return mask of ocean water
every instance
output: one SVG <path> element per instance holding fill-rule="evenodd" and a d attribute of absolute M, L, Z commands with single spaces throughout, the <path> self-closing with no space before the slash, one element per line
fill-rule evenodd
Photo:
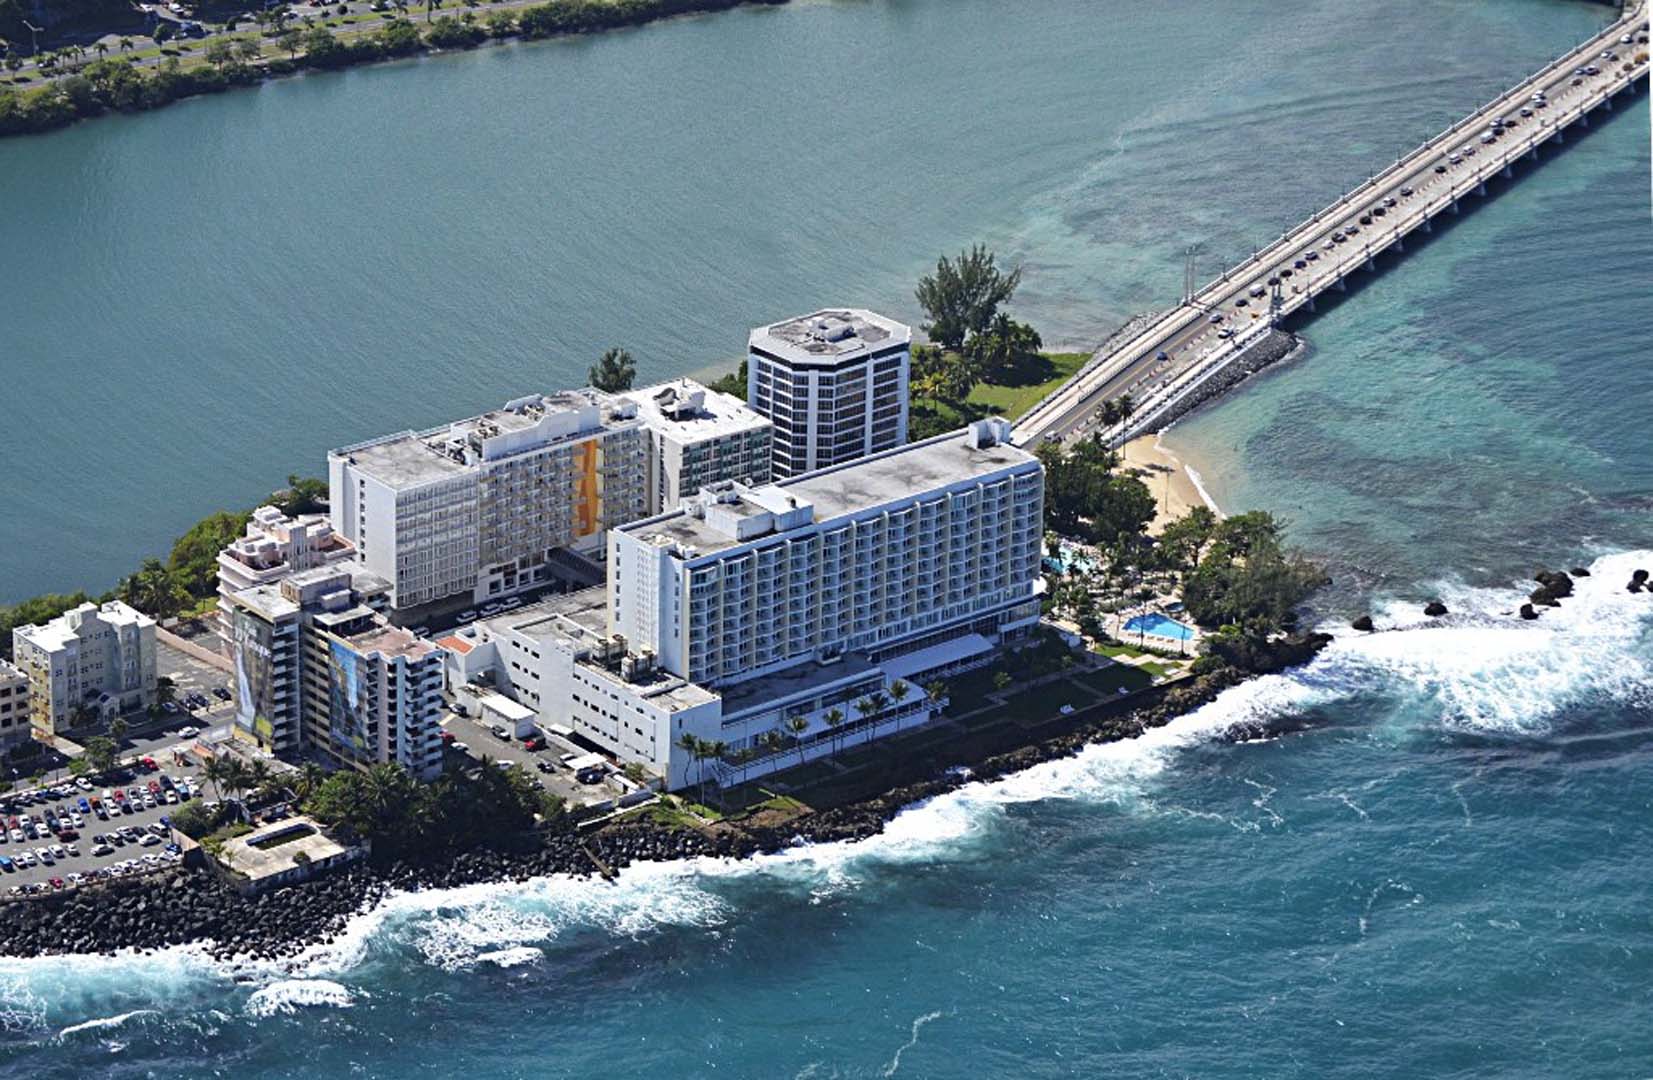
<path fill-rule="evenodd" d="M 1164 728 L 907 809 L 881 837 L 738 863 L 707 861 L 633 868 L 614 885 L 556 879 L 399 897 L 291 965 L 219 965 L 186 948 L 147 956 L 0 961 L 0 1075 L 24 1077 L 601 1076 L 782 1077 L 1641 1077 L 1653 1075 L 1653 598 L 1623 589 L 1633 567 L 1652 567 L 1653 440 L 1647 439 L 1648 127 L 1645 97 L 1304 330 L 1313 351 L 1171 432 L 1226 507 L 1282 509 L 1298 543 L 1331 563 L 1338 582 L 1316 611 L 1338 640 L 1305 669 L 1254 681 Z M 865 188 L 868 231 L 950 246 L 962 223 L 1029 260 L 1027 314 L 1078 340 L 1175 291 L 1188 239 L 1243 251 L 1243 225 L 1291 218 L 1373 154 L 1424 129 L 1599 23 L 1605 8 L 1561 2 L 1328 5 L 1018 5 L 896 1 L 811 5 L 674 24 L 606 41 L 472 56 L 351 75 L 350 97 L 315 79 L 129 121 L 234 143 L 231 170 L 259 145 L 248 131 L 306 126 L 316 159 L 344 153 L 315 135 L 365 94 L 396 93 L 347 151 L 375 171 L 387 146 L 435 136 L 454 99 L 431 86 L 509 86 L 530 65 L 558 68 L 600 57 L 616 98 L 665 70 L 689 92 L 586 140 L 621 148 L 693 99 L 712 131 L 740 122 L 713 106 L 749 77 L 721 49 L 799 35 L 834 53 L 845 117 L 912 145 L 913 161 L 824 185 Z M 885 281 L 896 298 L 914 268 L 844 248 L 849 218 L 773 239 L 792 253 L 743 270 L 785 311 L 826 282 Z M 513 374 L 500 352 L 529 347 L 489 318 L 545 319 L 550 300 L 480 315 L 474 331 L 496 351 L 487 365 L 433 347 L 405 378 L 467 387 L 485 405 Z M 360 346 L 417 324 L 422 275 L 473 258 L 506 290 L 485 242 L 461 259 L 446 223 L 430 221 L 431 241 Z M 1534 624 L 1511 617 L 1533 569 L 1588 565 L 1576 596 Z M 547 96 L 544 116 L 513 127 L 472 110 L 471 127 L 526 155 L 548 127 L 573 140 L 583 131 Z M 1022 156 L 925 149 L 915 119 L 1033 147 Z M 819 110 L 816 63 L 809 52 L 789 54 L 774 107 Z M 464 160 L 478 202 L 511 200 L 505 150 Z M 336 411 L 370 426 L 379 404 L 331 397 L 312 406 L 311 435 Z M 650 275 L 683 252 L 657 235 L 625 272 Z M 775 170 L 744 214 L 765 228 L 769 193 L 804 179 Z M 256 309 L 267 326 L 305 300 L 268 290 Z M 1237 722 L 1270 722 L 1281 734 L 1238 744 L 1223 737 Z M 958 101 L 957 71 L 989 72 L 991 92 Z M 890 55 L 923 93 L 889 97 Z M 625 295 L 639 317 L 677 303 L 639 290 Z M 1312 84 L 1308 71 L 1335 72 L 1356 104 Z M 616 151 L 615 169 L 643 186 L 662 183 Z M 1063 89 L 1102 81 L 1138 105 Z M 1380 634 L 1344 630 L 1355 610 L 1373 611 Z M 1453 615 L 1425 621 L 1418 600 L 1439 595 Z M 577 259 L 560 280 L 595 280 L 599 267 Z M 643 199 L 637 222 L 674 216 Z M 1104 136 L 1076 147 L 1079 123 Z"/>
<path fill-rule="evenodd" d="M 9 263 L 0 297 L 0 381 L 12 426 L 0 460 L 0 603 L 48 590 L 106 587 L 210 511 L 249 505 L 294 472 L 320 474 L 329 448 L 486 409 L 523 393 L 577 383 L 604 346 L 629 346 L 645 379 L 735 364 L 750 326 L 828 304 L 858 303 L 917 320 L 911 287 L 937 256 L 981 239 L 1028 270 L 1016 310 L 1055 344 L 1093 345 L 1129 316 L 1177 296 L 1187 246 L 1201 244 L 1200 275 L 1209 276 L 1602 24 L 1608 9 L 1582 0 L 1304 0 L 1213 0 L 1176 4 L 1054 0 L 801 0 L 581 40 L 507 47 L 296 79 L 0 145 L 0 245 Z"/>

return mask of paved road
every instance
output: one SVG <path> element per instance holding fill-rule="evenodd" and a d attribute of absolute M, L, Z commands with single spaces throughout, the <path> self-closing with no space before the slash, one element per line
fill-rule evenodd
<path fill-rule="evenodd" d="M 1049 437 L 1063 438 L 1095 431 L 1094 411 L 1102 403 L 1128 393 L 1139 407 L 1136 422 L 1108 433 L 1116 442 L 1150 426 L 1154 406 L 1235 352 L 1235 344 L 1255 337 L 1272 319 L 1288 316 L 1421 226 L 1514 161 L 1557 135 L 1559 130 L 1645 74 L 1646 14 L 1640 10 L 1617 22 L 1443 132 L 1206 287 L 1138 335 L 1093 358 L 1075 379 L 1030 411 L 1016 426 L 1016 441 L 1024 446 Z M 1505 129 L 1489 145 L 1481 140 L 1499 118 Z M 1273 305 L 1269 281 L 1279 286 L 1279 302 Z M 1598 74 L 1579 74 L 1576 69 L 1594 65 Z"/>

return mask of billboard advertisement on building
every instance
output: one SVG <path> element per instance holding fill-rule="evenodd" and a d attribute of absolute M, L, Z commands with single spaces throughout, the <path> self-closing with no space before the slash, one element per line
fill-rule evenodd
<path fill-rule="evenodd" d="M 234 723 L 243 732 L 253 737 L 262 745 L 269 747 L 273 738 L 274 694 L 274 631 L 270 624 L 238 609 L 233 623 L 234 657 L 236 672 L 236 695 Z"/>
<path fill-rule="evenodd" d="M 369 717 L 367 673 L 361 670 L 364 661 L 346 645 L 334 640 L 330 645 L 330 734 L 337 752 L 365 756 L 368 750 L 368 725 Z"/>

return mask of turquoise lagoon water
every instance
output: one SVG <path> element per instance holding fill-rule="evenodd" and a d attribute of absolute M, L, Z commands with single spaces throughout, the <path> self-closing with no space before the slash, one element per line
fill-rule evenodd
<path fill-rule="evenodd" d="M 1296 540 L 1331 563 L 1337 583 L 1316 612 L 1338 639 L 1306 669 L 1253 682 L 1163 729 L 910 808 L 879 838 L 736 864 L 705 862 L 636 868 L 612 885 L 550 880 L 397 898 L 292 966 L 214 964 L 196 953 L 0 962 L 0 1073 L 8 1076 L 941 1077 L 1631 1077 L 1652 1075 L 1653 599 L 1623 589 L 1632 568 L 1653 565 L 1646 310 L 1652 272 L 1645 98 L 1308 327 L 1312 352 L 1171 432 L 1226 507 L 1284 509 Z M 1081 342 L 1176 291 L 1184 244 L 1239 251 L 1422 132 L 1601 22 L 1605 7 L 1564 2 L 1156 5 L 893 1 L 801 4 L 546 48 L 507 49 L 298 82 L 0 147 L 0 188 L 54 214 L 40 274 L 4 294 L 8 376 L 37 416 L 95 414 L 104 424 L 34 433 L 101 474 L 70 491 L 4 470 L 40 520 L 5 517 L 4 577 L 18 594 L 96 565 L 102 547 L 56 543 L 80 514 L 123 512 L 121 561 L 203 509 L 273 482 L 272 438 L 301 461 L 339 441 L 488 404 L 529 382 L 566 383 L 599 344 L 623 338 L 662 373 L 735 351 L 743 323 L 847 293 L 907 315 L 905 284 L 931 253 L 979 235 L 1029 261 L 1024 312 L 1056 338 Z M 1530 625 L 1509 615 L 1538 566 L 1592 567 L 1574 599 Z M 1280 731 L 1242 744 L 1223 737 L 1240 720 Z M 138 212 L 170 193 L 190 216 Z M 1441 596 L 1452 615 L 1424 620 L 1423 597 Z M 1370 609 L 1381 633 L 1342 629 Z M 212 475 L 184 466 L 209 450 Z"/>

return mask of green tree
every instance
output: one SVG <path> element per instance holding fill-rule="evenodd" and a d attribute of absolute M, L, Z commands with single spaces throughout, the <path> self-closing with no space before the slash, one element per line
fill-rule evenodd
<path fill-rule="evenodd" d="M 214 594 L 217 587 L 217 557 L 221 551 L 241 537 L 250 518 L 250 512 L 218 511 L 200 520 L 175 541 L 169 553 L 167 567 L 176 585 L 191 597 L 206 597 Z"/>
<path fill-rule="evenodd" d="M 308 799 L 317 791 L 327 778 L 327 771 L 314 761 L 304 761 L 299 767 L 292 780 L 291 789 L 295 797 L 301 802 Z"/>
<path fill-rule="evenodd" d="M 129 729 L 128 721 L 117 715 L 108 726 L 108 735 L 118 746 L 122 743 Z"/>
<path fill-rule="evenodd" d="M 611 347 L 604 352 L 596 363 L 589 369 L 588 378 L 590 385 L 597 389 L 612 393 L 631 389 L 637 372 L 631 354 L 623 348 Z"/>
<path fill-rule="evenodd" d="M 830 733 L 832 741 L 831 751 L 835 756 L 839 748 L 839 730 L 847 718 L 845 713 L 837 707 L 828 709 L 822 716 L 822 720 Z"/>
<path fill-rule="evenodd" d="M 91 770 L 91 764 L 83 755 L 70 761 L 68 769 L 71 775 L 77 777 L 83 776 Z"/>
<path fill-rule="evenodd" d="M 172 39 L 175 33 L 175 27 L 173 23 L 164 19 L 157 19 L 155 26 L 150 30 L 150 35 L 158 46 L 164 45 L 166 41 Z"/>
<path fill-rule="evenodd" d="M 218 822 L 198 799 L 184 804 L 170 814 L 171 826 L 185 835 L 198 840 L 212 832 L 217 826 Z"/>
<path fill-rule="evenodd" d="M 994 673 L 992 681 L 995 689 L 1001 692 L 1008 689 L 1014 681 L 1009 672 L 1001 669 Z"/>
<path fill-rule="evenodd" d="M 146 559 L 138 571 L 124 580 L 119 591 L 121 600 L 160 621 L 174 617 L 191 598 L 170 570 L 157 559 Z"/>
<path fill-rule="evenodd" d="M 1019 284 L 1022 272 L 1019 267 L 1005 273 L 997 267 L 994 254 L 983 245 L 977 244 L 953 260 L 943 255 L 938 261 L 935 272 L 920 279 L 915 294 L 919 304 L 931 320 L 922 327 L 930 340 L 946 349 L 956 351 L 962 348 L 968 334 L 981 332 L 991 323 L 1001 306 L 1010 300 Z"/>
<path fill-rule="evenodd" d="M 222 38 L 216 38 L 207 44 L 204 53 L 205 59 L 221 72 L 225 65 L 234 59 L 234 48 L 230 42 Z"/>
<path fill-rule="evenodd" d="M 810 725 L 807 716 L 802 713 L 793 713 L 787 717 L 784 723 L 787 730 L 793 738 L 798 753 L 800 764 L 805 762 L 805 746 L 802 736 L 808 729 Z"/>
<path fill-rule="evenodd" d="M 250 37 L 242 37 L 235 40 L 235 54 L 238 61 L 244 63 L 249 63 L 262 57 L 262 46 L 256 38 Z"/>
<path fill-rule="evenodd" d="M 1037 380 L 1043 359 L 1040 354 L 1042 339 L 1031 326 L 1011 319 L 1003 313 L 998 313 L 984 330 L 973 337 L 967 346 L 983 379 L 1002 385 L 1015 385 Z"/>
<path fill-rule="evenodd" d="M 110 771 L 118 757 L 118 747 L 114 740 L 103 736 L 97 736 L 86 740 L 83 746 L 84 759 L 88 761 L 92 770 L 99 774 Z"/>
<path fill-rule="evenodd" d="M 304 46 L 304 35 L 295 29 L 281 33 L 277 40 L 277 46 L 289 53 L 290 60 L 295 60 L 297 54 Z"/>

